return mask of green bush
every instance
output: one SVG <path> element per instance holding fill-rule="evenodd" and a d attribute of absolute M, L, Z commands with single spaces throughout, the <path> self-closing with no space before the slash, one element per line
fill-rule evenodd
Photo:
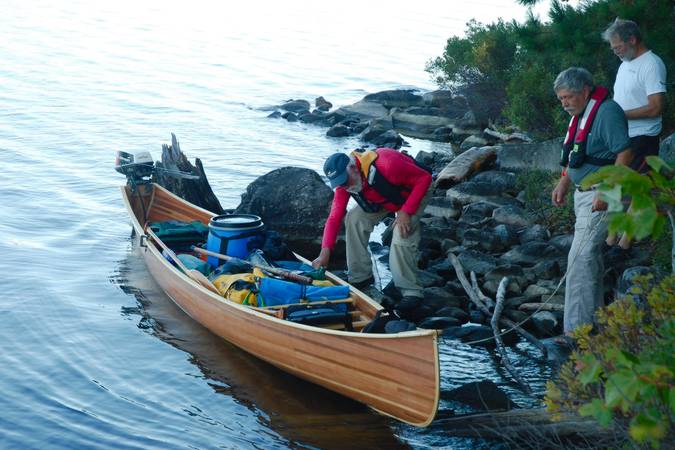
<path fill-rule="evenodd" d="M 546 227 L 554 234 L 569 233 L 573 231 L 575 221 L 574 216 L 572 192 L 568 192 L 566 204 L 561 207 L 554 207 L 551 200 L 551 193 L 560 178 L 560 175 L 541 170 L 528 170 L 518 174 L 516 180 L 516 189 L 523 191 L 524 196 L 523 200 L 525 204 L 526 212 L 531 220 Z"/>
<path fill-rule="evenodd" d="M 612 426 L 616 430 L 626 434 L 637 444 L 648 444 L 656 448 L 662 443 L 672 443 L 675 438 L 673 419 L 675 415 L 675 276 L 671 275 L 649 291 L 647 297 L 647 305 L 639 308 L 631 296 L 644 294 L 647 283 L 643 279 L 643 288 L 637 288 L 629 295 L 598 311 L 598 333 L 591 336 L 591 325 L 579 326 L 574 334 L 579 348 L 562 367 L 557 382 L 548 381 L 545 401 L 548 411 L 556 415 L 564 411 L 574 411 L 583 416 L 592 416 L 604 427 Z"/>
<path fill-rule="evenodd" d="M 549 11 L 549 23 L 530 16 L 524 23 L 498 21 L 487 25 L 472 21 L 468 23 L 465 36 L 448 39 L 443 55 L 428 62 L 426 69 L 440 86 L 450 88 L 463 84 L 489 83 L 499 96 L 506 92 L 505 116 L 517 126 L 542 137 L 552 137 L 564 134 L 566 122 L 552 90 L 552 81 L 559 72 L 570 66 L 582 66 L 592 72 L 597 83 L 611 88 L 620 62 L 600 36 L 602 31 L 617 17 L 634 20 L 640 25 L 647 46 L 664 60 L 671 81 L 675 75 L 675 11 L 670 0 L 603 0 L 582 2 L 576 7 L 554 0 Z M 664 113 L 664 129 L 667 134 L 675 129 L 675 89 L 668 88 L 667 103 L 672 106 Z"/>

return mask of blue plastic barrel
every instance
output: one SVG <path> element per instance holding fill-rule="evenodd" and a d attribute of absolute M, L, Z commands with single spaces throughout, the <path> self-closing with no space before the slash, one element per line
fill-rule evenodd
<path fill-rule="evenodd" d="M 239 258 L 246 258 L 261 240 L 264 225 L 260 217 L 255 215 L 241 214 L 227 214 L 223 215 L 215 216 L 210 220 L 209 227 L 209 233 L 207 241 L 207 250 Z M 226 262 L 217 258 L 209 256 L 207 261 L 211 266 L 215 267 Z"/>

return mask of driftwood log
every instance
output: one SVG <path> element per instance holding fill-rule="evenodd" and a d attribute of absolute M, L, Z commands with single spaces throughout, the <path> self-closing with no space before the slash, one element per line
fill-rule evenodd
<path fill-rule="evenodd" d="M 503 308 L 504 300 L 507 286 L 509 281 L 508 277 L 504 277 L 501 281 L 498 288 L 496 296 L 496 303 L 491 321 L 491 325 L 495 339 L 497 348 L 502 359 L 502 363 L 516 381 L 526 393 L 531 394 L 532 390 L 525 380 L 520 375 L 512 364 L 506 352 L 504 344 L 501 335 L 501 330 L 499 326 L 499 322 Z"/>
<path fill-rule="evenodd" d="M 556 420 L 543 408 L 536 409 L 516 409 L 508 411 L 471 414 L 439 419 L 434 422 L 433 426 L 438 427 L 451 436 L 476 437 L 487 439 L 498 439 L 502 441 L 540 443 L 542 448 L 565 448 L 557 445 L 570 440 L 587 441 L 593 445 L 597 444 L 601 447 L 610 440 L 614 438 L 614 431 L 610 428 L 601 428 L 593 418 L 583 418 L 573 414 L 561 414 Z"/>
<path fill-rule="evenodd" d="M 467 293 L 471 301 L 488 317 L 492 315 L 489 310 L 489 308 L 480 296 L 484 296 L 479 289 L 475 289 L 471 286 L 464 273 L 464 270 L 456 255 L 449 253 L 448 257 L 454 268 L 460 282 Z M 519 325 L 507 318 L 500 318 L 499 323 L 517 332 L 523 337 L 534 345 L 542 352 L 544 356 L 548 353 L 543 343 L 531 334 L 522 329 Z"/>
<path fill-rule="evenodd" d="M 435 184 L 438 188 L 447 188 L 464 180 L 472 173 L 478 171 L 482 167 L 493 162 L 497 158 L 497 153 L 495 147 L 486 146 L 488 147 L 474 147 L 461 154 L 451 161 L 439 174 Z"/>
<path fill-rule="evenodd" d="M 196 157 L 194 166 L 190 163 L 185 155 L 181 150 L 175 134 L 171 133 L 172 141 L 171 145 L 163 144 L 161 162 L 156 162 L 156 170 L 153 181 L 191 203 L 217 214 L 222 214 L 224 211 L 219 201 L 215 195 L 206 177 L 201 160 Z M 180 173 L 193 175 L 189 178 L 180 177 Z"/>

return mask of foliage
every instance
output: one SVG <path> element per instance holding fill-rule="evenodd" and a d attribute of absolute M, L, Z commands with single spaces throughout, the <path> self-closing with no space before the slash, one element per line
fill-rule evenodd
<path fill-rule="evenodd" d="M 543 225 L 554 234 L 565 233 L 573 232 L 574 218 L 572 192 L 568 192 L 566 204 L 562 207 L 553 207 L 551 200 L 551 193 L 560 177 L 559 175 L 547 171 L 539 170 L 528 170 L 518 174 L 516 181 L 516 189 L 524 193 L 523 201 L 525 205 L 528 216 L 536 223 Z"/>
<path fill-rule="evenodd" d="M 591 336 L 591 325 L 579 326 L 573 336 L 577 339 L 578 349 L 562 367 L 557 382 L 548 381 L 545 401 L 548 411 L 556 415 L 566 410 L 576 411 L 581 415 L 594 417 L 601 425 L 626 430 L 631 439 L 637 443 L 658 447 L 660 443 L 674 442 L 675 436 L 673 421 L 675 414 L 675 275 L 671 275 L 647 292 L 647 305 L 639 306 L 633 298 L 646 292 L 646 280 L 629 295 L 600 310 L 597 315 L 598 333 Z"/>
<path fill-rule="evenodd" d="M 448 39 L 443 55 L 428 62 L 426 69 L 440 86 L 452 88 L 462 84 L 491 83 L 494 92 L 507 94 L 504 115 L 517 126 L 542 137 L 552 137 L 562 134 L 564 127 L 564 116 L 552 90 L 552 81 L 559 72 L 570 66 L 583 66 L 593 73 L 596 83 L 612 87 L 620 61 L 611 51 L 608 44 L 601 39 L 601 32 L 617 17 L 631 19 L 640 24 L 647 46 L 663 59 L 671 80 L 675 71 L 675 47 L 672 37 L 675 33 L 675 11 L 670 0 L 612 0 L 584 1 L 575 7 L 557 0 L 552 0 L 547 23 L 531 15 L 524 23 L 498 21 L 487 25 L 472 21 L 467 24 L 465 36 Z M 664 131 L 667 133 L 675 128 L 675 108 L 669 108 L 664 115 Z M 675 104 L 674 89 L 667 89 L 667 104 Z M 534 3 L 530 0 L 518 0 L 523 4 Z"/>
<path fill-rule="evenodd" d="M 608 227 L 610 235 L 622 232 L 630 238 L 642 239 L 648 236 L 661 236 L 668 217 L 672 220 L 675 207 L 675 171 L 661 159 L 655 156 L 648 156 L 647 161 L 652 170 L 644 175 L 640 174 L 625 166 L 606 166 L 582 180 L 582 187 L 588 187 L 599 183 L 598 190 L 602 195 L 603 199 L 608 202 L 608 210 L 610 214 Z M 624 201 L 627 197 L 630 202 L 628 209 L 624 212 Z"/>

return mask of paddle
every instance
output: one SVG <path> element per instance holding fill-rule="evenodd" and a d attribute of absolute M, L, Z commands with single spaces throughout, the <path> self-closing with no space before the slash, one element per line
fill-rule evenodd
<path fill-rule="evenodd" d="M 219 295 L 220 293 L 207 277 L 197 270 L 193 269 L 188 269 L 171 249 L 162 242 L 152 230 L 150 227 L 146 227 L 145 231 L 147 236 L 148 236 L 163 249 L 166 254 L 173 260 L 180 270 L 193 280 L 209 290 Z"/>
<path fill-rule="evenodd" d="M 198 253 L 210 256 L 227 261 L 232 261 L 237 263 L 249 265 L 250 266 L 290 280 L 305 284 L 311 284 L 313 280 L 309 277 L 297 274 L 287 270 L 269 266 L 254 263 L 234 257 L 210 251 L 192 245 L 191 249 Z"/>

